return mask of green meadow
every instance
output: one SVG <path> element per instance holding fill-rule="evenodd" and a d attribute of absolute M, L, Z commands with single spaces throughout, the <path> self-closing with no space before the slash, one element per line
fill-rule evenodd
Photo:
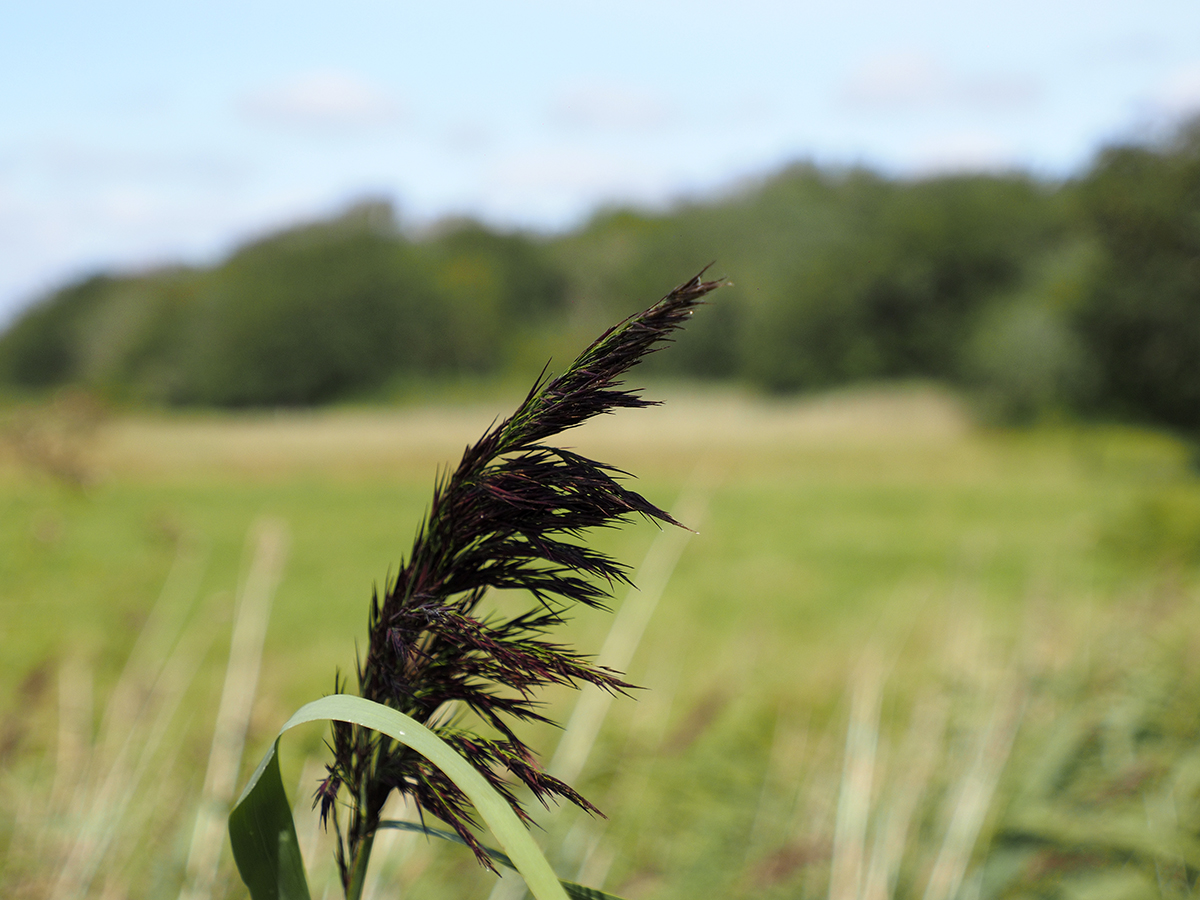
<path fill-rule="evenodd" d="M 920 384 L 773 401 L 726 390 L 664 386 L 648 391 L 665 405 L 604 418 L 561 437 L 563 443 L 636 475 L 637 489 L 698 532 L 690 536 L 641 523 L 587 538 L 642 573 L 643 592 L 615 594 L 646 627 L 627 626 L 608 646 L 641 689 L 563 730 L 526 729 L 546 762 L 571 741 L 576 786 L 608 815 L 594 820 L 570 810 L 539 811 L 540 837 L 560 875 L 628 898 L 741 897 L 1128 897 L 1189 892 L 1200 869 L 1200 693 L 1196 564 L 1200 556 L 1200 493 L 1183 445 L 1159 433 L 1093 425 L 995 431 L 976 426 L 953 396 Z M 264 570 L 269 614 L 260 662 L 229 676 L 253 690 L 236 779 L 239 788 L 294 708 L 334 689 L 335 672 L 352 675 L 373 586 L 382 587 L 409 548 L 438 475 L 520 395 L 437 405 L 246 414 L 106 412 L 61 402 L 0 412 L 0 893 L 7 897 L 157 897 L 178 895 L 193 849 L 237 605 Z M 396 831 L 375 851 L 373 897 L 521 897 L 520 890 L 479 869 L 463 848 Z M 319 727 L 285 737 L 282 755 L 316 895 L 337 890 L 328 847 L 307 807 L 325 753 Z M 617 617 L 585 610 L 562 631 L 562 639 L 599 654 Z M 245 896 L 225 848 L 212 896 Z M 566 723 L 578 695 L 565 691 L 545 697 L 554 718 Z"/>

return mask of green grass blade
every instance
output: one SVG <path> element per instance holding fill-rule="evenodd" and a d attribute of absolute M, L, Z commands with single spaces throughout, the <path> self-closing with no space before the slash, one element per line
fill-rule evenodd
<path fill-rule="evenodd" d="M 415 832 L 466 846 L 466 841 L 455 832 L 436 828 L 419 823 L 397 820 L 381 820 L 377 828 Z M 515 866 L 507 854 L 493 848 L 482 846 L 482 850 L 494 861 L 511 869 L 515 870 Z"/>
<path fill-rule="evenodd" d="M 419 752 L 439 767 L 465 794 L 524 879 L 535 900 L 568 900 L 568 895 L 527 830 L 506 801 L 473 766 L 428 729 L 402 713 L 360 697 L 341 694 L 324 697 L 303 706 L 281 728 L 280 735 L 295 726 L 311 721 L 332 720 L 354 723 L 385 734 Z M 306 900 L 309 896 L 298 849 L 295 844 L 295 829 L 279 773 L 274 744 L 252 777 L 230 818 L 230 833 L 239 870 L 254 900 Z"/>
<path fill-rule="evenodd" d="M 253 900 L 311 900 L 291 811 L 281 779 L 277 752 L 278 736 L 256 771 L 229 817 L 230 840 L 237 868 Z"/>

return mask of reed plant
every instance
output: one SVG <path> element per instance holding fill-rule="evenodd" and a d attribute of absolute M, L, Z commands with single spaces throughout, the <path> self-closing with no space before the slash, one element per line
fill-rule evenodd
<path fill-rule="evenodd" d="M 577 606 L 605 608 L 614 587 L 630 583 L 628 567 L 578 540 L 588 530 L 615 526 L 638 516 L 678 527 L 671 515 L 622 484 L 623 471 L 550 443 L 550 439 L 601 414 L 654 404 L 620 381 L 626 372 L 669 339 L 720 281 L 704 281 L 702 272 L 649 308 L 604 332 L 557 378 L 542 373 L 516 411 L 467 448 L 456 469 L 438 479 L 427 516 L 395 578 L 370 600 L 367 648 L 356 667 L 357 699 L 345 696 L 346 681 L 336 676 L 334 695 L 318 708 L 333 721 L 329 745 L 333 757 L 314 797 L 323 821 L 336 834 L 336 861 L 346 900 L 361 898 L 376 835 L 385 827 L 413 827 L 463 842 L 488 869 L 526 852 L 520 835 L 496 834 L 508 853 L 487 849 L 476 834 L 481 816 L 497 831 L 489 812 L 498 798 L 523 828 L 533 821 L 517 793 L 522 788 L 543 804 L 564 800 L 595 814 L 600 811 L 566 782 L 549 774 L 514 728 L 520 722 L 550 722 L 540 709 L 538 691 L 553 685 L 593 685 L 612 695 L 633 688 L 617 671 L 593 663 L 571 646 L 553 642 L 548 635 Z M 253 896 L 308 895 L 290 816 L 270 753 L 230 821 L 236 860 Z M 486 610 L 483 602 L 491 591 L 522 591 L 529 602 L 514 616 Z M 422 817 L 420 824 L 385 822 L 382 810 L 394 792 L 410 802 Z M 426 813 L 449 826 L 449 832 L 425 826 Z M 572 884 L 567 887 L 576 896 L 601 896 Z M 527 865 L 548 871 L 532 852 Z M 307 707 L 294 720 L 318 715 Z M 551 880 L 546 896 L 554 896 L 559 886 Z"/>

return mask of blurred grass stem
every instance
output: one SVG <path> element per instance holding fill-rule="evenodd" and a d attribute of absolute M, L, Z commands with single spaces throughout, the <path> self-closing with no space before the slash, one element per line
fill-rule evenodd
<path fill-rule="evenodd" d="M 648 625 L 692 534 L 682 529 L 662 529 L 652 544 L 634 578 L 635 587 L 630 588 L 615 616 L 605 641 L 597 657 L 597 665 L 617 671 L 627 671 Z M 579 776 L 595 743 L 612 702 L 613 694 L 596 689 L 583 689 L 580 694 L 547 769 L 552 776 L 571 782 Z M 673 517 L 694 527 L 701 525 L 707 506 L 708 488 L 701 482 L 700 469 L 696 469 L 673 511 Z"/>
<path fill-rule="evenodd" d="M 218 708 L 206 773 L 186 866 L 186 881 L 179 900 L 207 900 L 212 896 L 220 855 L 225 839 L 225 822 L 233 796 L 250 720 L 273 596 L 285 566 L 289 539 L 286 523 L 275 518 L 259 521 L 252 532 L 253 558 L 239 593 L 225 678 Z"/>
<path fill-rule="evenodd" d="M 829 892 L 829 900 L 859 900 L 863 879 L 866 854 L 866 841 L 879 740 L 880 713 L 885 670 L 877 651 L 872 649 L 865 655 L 854 676 L 841 786 L 834 833 Z"/>
<path fill-rule="evenodd" d="M 110 852 L 123 835 L 125 817 L 166 736 L 207 648 L 207 634 L 182 631 L 183 621 L 194 600 L 198 577 L 184 577 L 197 561 L 181 543 L 168 579 L 139 636 L 106 706 L 101 736 L 89 747 L 85 768 L 65 815 L 74 834 L 68 839 L 61 867 L 49 896 L 57 900 L 86 896 L 102 863 L 107 859 L 110 884 L 118 867 Z"/>

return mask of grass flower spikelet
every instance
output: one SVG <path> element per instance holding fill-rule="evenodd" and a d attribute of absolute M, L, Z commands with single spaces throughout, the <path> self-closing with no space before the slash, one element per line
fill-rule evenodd
<path fill-rule="evenodd" d="M 546 635 L 575 604 L 604 608 L 615 585 L 630 582 L 626 566 L 576 541 L 588 529 L 618 525 L 636 516 L 678 526 L 672 516 L 621 484 L 622 471 L 544 442 L 600 414 L 655 404 L 621 385 L 620 376 L 669 339 L 720 281 L 704 281 L 702 272 L 644 311 L 607 330 L 557 378 L 543 372 L 515 413 L 466 449 L 456 470 L 439 478 L 428 513 L 395 580 L 370 603 L 368 648 L 357 669 L 360 696 L 400 710 L 436 731 L 479 770 L 526 822 L 530 820 L 515 796 L 511 777 L 543 803 L 562 798 L 594 813 L 599 811 L 567 784 L 546 774 L 512 728 L 518 721 L 548 721 L 538 710 L 536 691 L 543 686 L 592 684 L 613 693 L 631 689 L 618 672 L 595 666 L 569 646 L 551 642 Z M 324 819 L 333 821 L 339 839 L 338 862 L 345 887 L 362 875 L 385 800 L 394 789 L 454 829 L 486 867 L 493 865 L 473 833 L 474 813 L 458 788 L 435 767 L 410 749 L 353 724 L 334 723 L 331 740 L 334 759 L 316 795 Z M 537 601 L 526 611 L 511 617 L 482 613 L 479 606 L 489 589 L 524 589 Z M 467 708 L 495 732 L 488 737 L 460 727 L 447 708 Z M 338 821 L 338 797 L 344 790 L 350 801 L 345 834 Z"/>

